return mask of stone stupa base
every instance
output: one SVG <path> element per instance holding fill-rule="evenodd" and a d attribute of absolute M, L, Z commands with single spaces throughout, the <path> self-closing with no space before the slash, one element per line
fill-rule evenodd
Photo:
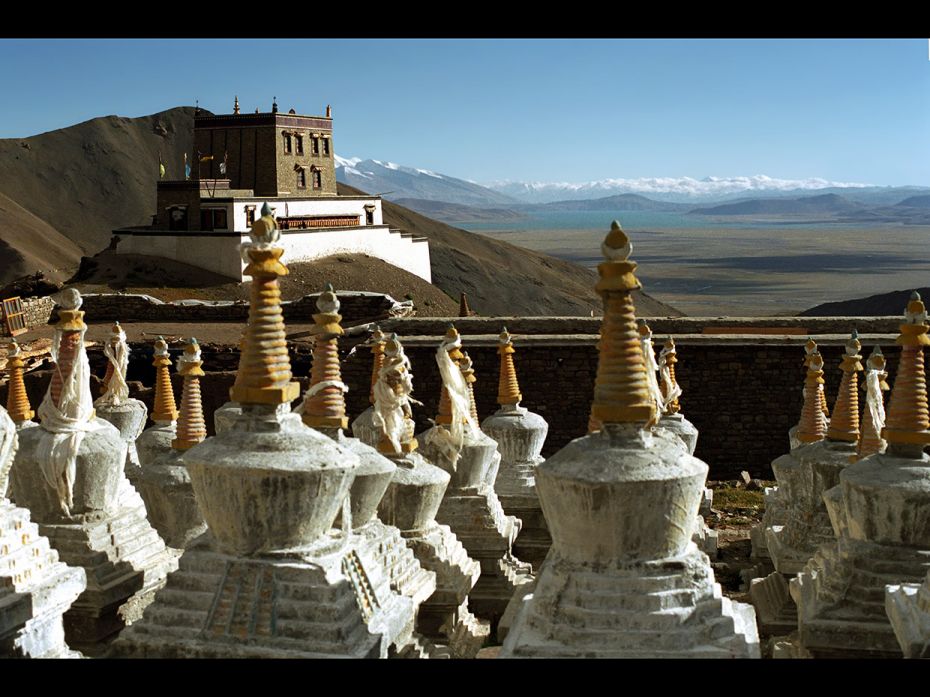
<path fill-rule="evenodd" d="M 142 468 L 142 473 L 135 485 L 144 501 L 150 522 L 169 547 L 182 550 L 187 544 L 205 531 L 207 527 L 195 498 L 189 474 L 182 460 L 183 452 L 170 449 Z"/>
<path fill-rule="evenodd" d="M 799 574 L 821 545 L 835 542 L 835 533 L 822 495 L 837 485 L 842 471 L 850 464 L 849 457 L 855 453 L 854 444 L 828 441 L 824 440 L 813 443 L 799 449 L 795 455 L 800 467 L 798 471 L 791 470 L 792 481 L 785 493 L 791 495 L 790 503 L 784 511 L 784 526 L 775 525 L 766 530 L 766 545 L 776 571 L 788 575 Z M 775 472 L 785 474 L 787 467 L 781 467 Z"/>
<path fill-rule="evenodd" d="M 791 594 L 799 608 L 799 636 L 802 647 L 816 658 L 848 657 L 901 658 L 902 650 L 885 609 L 885 586 L 920 582 L 926 574 L 930 556 L 927 551 L 903 545 L 885 545 L 842 538 L 837 542 L 820 548 L 803 571 L 791 583 Z"/>
<path fill-rule="evenodd" d="M 414 614 L 411 599 L 392 592 L 389 581 L 368 546 L 353 535 L 347 541 L 341 532 L 333 530 L 307 548 L 252 557 L 238 557 L 216 551 L 209 531 L 190 544 L 181 558 L 179 570 L 169 576 L 167 584 L 146 612 L 144 619 L 125 631 L 113 645 L 112 655 L 121 657 L 210 658 L 386 658 L 398 639 L 407 644 L 412 636 Z"/>
<path fill-rule="evenodd" d="M 468 555 L 480 563 L 481 572 L 477 582 L 469 594 L 469 607 L 476 615 L 491 622 L 492 630 L 503 614 L 517 587 L 532 580 L 532 566 L 516 558 L 512 552 L 512 545 L 521 528 L 521 521 L 515 517 L 506 515 L 497 496 L 488 485 L 480 485 L 446 492 L 436 516 L 438 522 L 449 526 L 467 550 Z"/>
<path fill-rule="evenodd" d="M 434 523 L 425 530 L 402 534 L 422 567 L 436 574 L 436 591 L 420 606 L 417 622 L 417 632 L 439 646 L 447 648 L 452 656 L 458 658 L 474 658 L 490 635 L 488 624 L 479 620 L 468 610 L 468 597 L 479 578 L 481 570 L 479 563 L 470 557 L 465 548 L 448 526 Z"/>
<path fill-rule="evenodd" d="M 135 443 L 138 458 L 140 465 L 143 469 L 161 456 L 172 450 L 171 443 L 176 437 L 176 421 L 166 423 L 159 423 L 143 431 Z"/>
<path fill-rule="evenodd" d="M 552 540 L 534 487 L 528 494 L 503 494 L 498 491 L 498 497 L 506 515 L 520 520 L 522 524 L 518 535 L 513 543 L 513 554 L 522 561 L 531 565 L 533 570 L 539 570 L 552 544 Z"/>
<path fill-rule="evenodd" d="M 121 437 L 128 446 L 126 458 L 125 471 L 131 483 L 135 483 L 141 475 L 141 467 L 136 445 L 136 439 L 142 434 L 148 415 L 148 410 L 144 403 L 139 400 L 130 398 L 117 405 L 111 405 L 100 403 L 95 403 L 96 416 L 110 423 L 118 429 Z"/>
<path fill-rule="evenodd" d="M 376 448 L 382 437 L 382 432 L 380 428 L 375 426 L 373 419 L 374 407 L 369 407 L 351 422 L 352 435 L 370 447 Z"/>
<path fill-rule="evenodd" d="M 764 511 L 761 523 L 750 528 L 751 554 L 752 558 L 761 561 L 771 561 L 771 556 L 768 549 L 766 537 L 766 529 L 776 525 L 784 525 L 786 514 L 784 503 L 778 487 L 767 487 L 763 490 L 764 506 Z"/>
<path fill-rule="evenodd" d="M 661 417 L 656 428 L 665 429 L 676 435 L 684 444 L 689 454 L 693 455 L 696 448 L 699 433 L 695 426 L 680 413 L 674 414 L 666 414 Z"/>
<path fill-rule="evenodd" d="M 797 607 L 790 595 L 789 587 L 784 575 L 774 572 L 762 578 L 756 578 L 751 581 L 749 590 L 751 602 L 755 609 L 760 634 L 767 635 L 781 635 L 788 634 L 797 629 Z"/>
<path fill-rule="evenodd" d="M 710 658 L 759 658 L 760 646 L 752 606 L 729 601 L 715 582 L 708 557 L 692 546 L 680 557 L 606 567 L 575 563 L 550 555 L 543 566 L 533 592 L 526 595 L 501 652 L 500 657 L 545 657 Z"/>
<path fill-rule="evenodd" d="M 64 617 L 68 644 L 88 655 L 97 655 L 105 648 L 101 643 L 110 639 L 127 625 L 141 618 L 143 611 L 154 598 L 155 592 L 163 586 L 167 575 L 178 567 L 177 554 L 168 548 L 147 520 L 144 504 L 132 486 L 124 476 L 119 485 L 119 508 L 115 514 L 106 515 L 101 512 L 87 514 L 82 521 L 42 524 L 38 527 L 67 564 L 82 567 L 87 575 L 87 587 Z"/>
<path fill-rule="evenodd" d="M 242 415 L 242 407 L 238 402 L 230 401 L 225 403 L 214 412 L 214 429 L 217 436 L 232 430 L 236 422 Z"/>
<path fill-rule="evenodd" d="M 71 567 L 60 561 L 58 552 L 50 547 L 48 539 L 40 534 L 38 526 L 31 521 L 28 510 L 17 507 L 8 500 L 0 498 L 0 657 L 13 658 L 79 658 L 81 654 L 70 649 L 66 643 L 62 616 L 86 587 L 86 577 L 83 569 Z"/>
<path fill-rule="evenodd" d="M 905 658 L 930 658 L 930 572 L 923 584 L 890 585 L 886 587 L 885 606 L 887 614 Z"/>

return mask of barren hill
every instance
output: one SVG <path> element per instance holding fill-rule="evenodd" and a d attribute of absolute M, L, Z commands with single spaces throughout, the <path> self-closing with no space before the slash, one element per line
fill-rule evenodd
<path fill-rule="evenodd" d="M 64 281 L 81 259 L 81 250 L 71 240 L 6 196 L 0 193 L 0 265 L 0 287 L 24 275 L 42 271 L 46 277 L 56 281 Z"/>
<path fill-rule="evenodd" d="M 155 207 L 159 151 L 172 179 L 182 175 L 183 153 L 192 149 L 193 108 L 181 107 L 139 118 L 107 116 L 29 138 L 0 140 L 0 191 L 13 219 L 21 220 L 15 233 L 2 231 L 0 252 L 13 261 L 0 266 L 1 281 L 44 268 L 77 268 L 80 253 L 91 256 L 109 245 L 113 228 L 148 223 Z M 385 220 L 391 225 L 430 239 L 433 284 L 453 299 L 465 290 L 473 309 L 484 315 L 586 315 L 600 312 L 601 302 L 593 289 L 596 277 L 589 269 L 435 221 L 384 200 Z M 404 278 L 391 283 L 369 263 L 359 260 L 351 264 L 331 258 L 316 263 L 322 277 L 338 274 L 344 289 L 364 289 L 395 293 L 407 284 L 415 300 L 430 297 L 431 290 L 412 286 Z M 643 315 L 681 315 L 672 308 L 640 293 L 636 306 Z M 189 276 L 177 290 L 196 289 L 201 298 L 206 284 Z M 147 284 L 141 278 L 124 284 L 127 289 Z M 352 187 L 339 184 L 341 193 L 360 193 Z"/>

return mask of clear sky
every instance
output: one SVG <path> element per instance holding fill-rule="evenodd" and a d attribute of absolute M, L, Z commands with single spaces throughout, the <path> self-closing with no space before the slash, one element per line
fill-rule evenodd
<path fill-rule="evenodd" d="M 210 39 L 56 40 L 0 40 L 0 93 L 4 94 L 0 137 L 24 137 L 104 115 L 140 116 L 195 102 L 216 113 L 229 113 L 236 94 L 244 111 L 269 110 L 275 95 L 281 110 L 320 115 L 328 102 L 333 108 L 336 154 L 387 160 L 481 182 L 501 179 L 578 182 L 611 177 L 739 176 L 760 174 L 789 179 L 820 177 L 831 180 L 889 185 L 930 185 L 930 53 L 927 40 L 468 40 L 302 40 Z"/>

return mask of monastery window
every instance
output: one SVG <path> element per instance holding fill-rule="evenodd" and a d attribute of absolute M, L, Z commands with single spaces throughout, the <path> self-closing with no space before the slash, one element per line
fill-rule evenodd
<path fill-rule="evenodd" d="M 330 138 L 323 138 L 322 147 L 323 145 L 323 155 L 328 157 L 330 154 Z"/>
<path fill-rule="evenodd" d="M 168 208 L 168 217 L 169 229 L 174 231 L 187 230 L 187 206 L 172 206 Z"/>
<path fill-rule="evenodd" d="M 201 229 L 206 231 L 217 230 L 223 230 L 227 229 L 227 213 L 225 208 L 205 208 L 201 210 Z"/>
<path fill-rule="evenodd" d="M 375 207 L 371 205 L 365 205 L 366 225 L 370 226 L 374 226 L 374 217 Z"/>
<path fill-rule="evenodd" d="M 245 206 L 246 226 L 250 228 L 254 224 L 255 220 L 255 216 L 256 206 L 253 205 L 249 206 Z"/>
<path fill-rule="evenodd" d="M 306 179 L 305 170 L 301 168 L 297 170 L 297 188 L 302 188 L 300 189 L 306 188 Z"/>
<path fill-rule="evenodd" d="M 295 150 L 297 155 L 303 155 L 304 153 L 303 140 L 303 136 L 299 134 L 295 134 Z"/>
<path fill-rule="evenodd" d="M 318 169 L 312 171 L 313 189 L 321 189 L 322 187 L 321 171 Z"/>
<path fill-rule="evenodd" d="M 290 133 L 283 133 L 284 143 L 284 150 L 285 154 L 292 154 L 292 138 Z"/>
<path fill-rule="evenodd" d="M 319 146 L 319 137 L 314 134 L 311 138 L 311 154 L 317 157 L 320 153 Z"/>

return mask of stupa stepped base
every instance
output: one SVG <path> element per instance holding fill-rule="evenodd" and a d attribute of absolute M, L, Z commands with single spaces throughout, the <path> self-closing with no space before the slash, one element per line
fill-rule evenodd
<path fill-rule="evenodd" d="M 749 592 L 751 601 L 755 609 L 760 634 L 769 635 L 778 635 L 787 634 L 797 629 L 797 607 L 790 595 L 788 583 L 782 573 L 774 572 L 763 578 L 756 578 L 751 581 Z"/>
<path fill-rule="evenodd" d="M 890 585 L 886 587 L 885 605 L 887 614 L 905 658 L 930 658 L 930 574 L 923 584 Z"/>
<path fill-rule="evenodd" d="M 31 521 L 28 510 L 14 506 L 10 501 L 0 498 L 0 657 L 37 658 L 78 658 L 80 654 L 70 649 L 66 643 L 62 616 L 86 587 L 86 576 L 82 569 L 69 566 L 59 560 L 59 553 L 50 547 L 48 539 L 40 534 L 38 526 Z"/>
<path fill-rule="evenodd" d="M 481 572 L 476 584 L 469 594 L 469 608 L 481 618 L 490 620 L 493 627 L 500 618 L 517 587 L 532 579 L 532 566 L 512 556 L 512 545 L 521 528 L 521 521 L 516 517 L 506 515 L 499 499 L 492 489 L 485 485 L 446 492 L 436 516 L 437 521 L 450 527 L 467 551 L 468 555 L 480 563 Z"/>
<path fill-rule="evenodd" d="M 209 532 L 192 542 L 182 557 L 178 571 L 170 575 L 167 582 L 145 614 L 144 619 L 127 629 L 113 645 L 112 655 L 124 657 L 215 658 L 330 658 L 334 657 L 385 658 L 398 637 L 412 637 L 413 607 L 410 599 L 391 592 L 388 578 L 372 557 L 367 545 L 351 535 L 347 545 L 340 531 L 332 531 L 308 548 L 258 557 L 241 558 L 215 551 Z"/>
<path fill-rule="evenodd" d="M 391 589 L 411 599 L 415 606 L 419 606 L 429 598 L 436 590 L 436 573 L 426 569 L 421 565 L 412 549 L 396 527 L 386 525 L 379 520 L 374 519 L 353 533 L 359 538 L 358 545 L 368 545 L 371 555 L 380 561 L 387 574 Z"/>
<path fill-rule="evenodd" d="M 930 567 L 930 551 L 903 546 L 882 545 L 843 538 L 837 543 L 821 547 L 805 568 L 791 583 L 791 594 L 799 608 L 799 635 L 802 646 L 815 657 L 901 657 L 901 648 L 885 609 L 885 586 L 921 582 Z"/>
<path fill-rule="evenodd" d="M 751 554 L 752 558 L 759 560 L 770 560 L 771 556 L 768 547 L 766 536 L 768 528 L 778 525 L 782 526 L 785 524 L 786 510 L 778 487 L 766 487 L 763 492 L 764 502 L 764 511 L 761 523 L 750 528 Z"/>
<path fill-rule="evenodd" d="M 142 473 L 135 485 L 144 502 L 150 522 L 169 547 L 183 549 L 187 544 L 205 531 L 207 527 L 195 498 L 189 474 L 181 459 L 182 451 L 169 450 L 141 469 Z"/>
<path fill-rule="evenodd" d="M 238 402 L 230 401 L 225 403 L 214 412 L 214 427 L 216 435 L 221 435 L 232 430 L 236 422 L 242 415 L 242 407 Z"/>
<path fill-rule="evenodd" d="M 536 494 L 534 489 L 531 495 L 511 495 L 498 493 L 499 500 L 506 515 L 515 517 L 521 521 L 522 525 L 518 535 L 513 543 L 513 554 L 522 561 L 530 564 L 534 570 L 539 570 L 551 546 L 552 540 Z"/>
<path fill-rule="evenodd" d="M 172 450 L 171 443 L 176 437 L 176 422 L 169 422 L 155 425 L 143 431 L 135 443 L 136 449 L 140 464 L 143 469 L 158 458 Z"/>
<path fill-rule="evenodd" d="M 698 514 L 695 519 L 695 526 L 692 541 L 697 545 L 698 549 L 708 555 L 709 558 L 716 559 L 718 554 L 718 533 L 707 526 L 702 515 Z"/>
<path fill-rule="evenodd" d="M 825 544 L 834 544 L 836 539 L 827 515 L 824 511 L 822 515 L 812 516 L 806 521 L 793 520 L 793 526 L 772 526 L 766 531 L 767 549 L 776 571 L 785 575 L 793 576 L 801 572 L 820 547 Z"/>
<path fill-rule="evenodd" d="M 526 496 L 537 498 L 535 487 L 535 478 L 536 468 L 545 460 L 541 457 L 528 461 L 517 461 L 513 462 L 502 460 L 494 484 L 494 489 L 500 498 Z"/>
<path fill-rule="evenodd" d="M 583 566 L 550 556 L 543 567 L 533 593 L 526 596 L 504 644 L 501 657 L 626 657 L 637 658 L 682 657 L 705 658 L 759 657 L 761 651 L 752 606 L 729 601 L 715 582 L 707 557 L 692 546 L 684 555 L 674 558 L 609 567 Z"/>
<path fill-rule="evenodd" d="M 382 431 L 380 427 L 375 426 L 373 419 L 374 410 L 373 407 L 369 407 L 351 422 L 352 435 L 370 447 L 377 448 L 382 436 Z"/>
<path fill-rule="evenodd" d="M 92 518 L 90 514 L 82 522 L 39 525 L 41 530 L 66 564 L 82 567 L 87 575 L 87 587 L 65 615 L 65 627 L 69 644 L 85 653 L 97 653 L 101 642 L 141 617 L 144 609 L 152 600 L 156 591 L 164 585 L 165 577 L 178 566 L 177 555 L 168 549 L 145 517 L 145 510 L 139 498 L 139 507 L 124 506 L 114 515 Z M 139 496 L 124 477 L 125 486 L 133 493 L 123 493 L 127 499 Z"/>
<path fill-rule="evenodd" d="M 453 658 L 451 651 L 445 646 L 437 644 L 418 634 L 414 633 L 412 640 L 400 650 L 389 655 L 389 658 L 408 659 L 444 659 Z"/>
<path fill-rule="evenodd" d="M 474 658 L 490 635 L 490 628 L 487 623 L 478 620 L 467 608 L 468 595 L 478 580 L 481 573 L 480 564 L 470 557 L 465 548 L 448 526 L 433 523 L 427 530 L 403 534 L 410 548 L 423 568 L 436 573 L 436 591 L 420 607 L 417 619 L 417 631 L 435 643 L 447 647 L 454 658 Z"/>

